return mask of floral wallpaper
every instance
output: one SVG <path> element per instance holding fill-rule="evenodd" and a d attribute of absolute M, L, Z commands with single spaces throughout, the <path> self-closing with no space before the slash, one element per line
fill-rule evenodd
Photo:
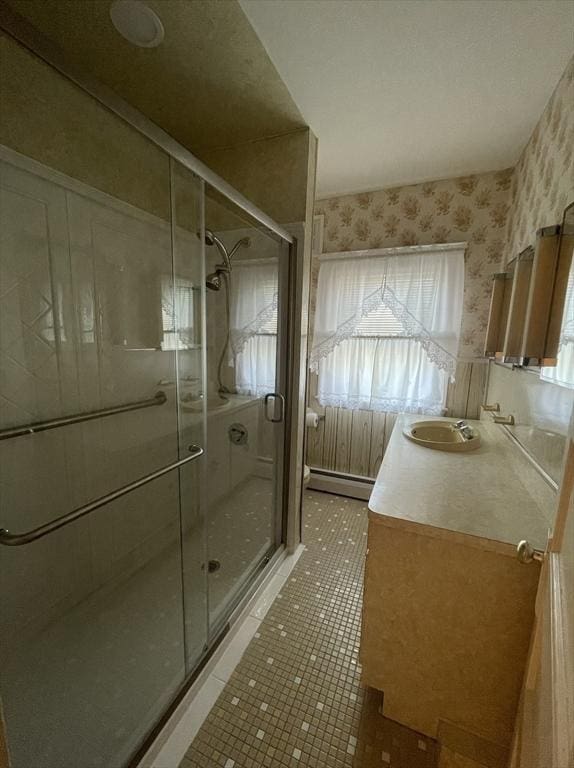
<path fill-rule="evenodd" d="M 533 242 L 537 228 L 560 223 L 565 206 L 574 200 L 574 56 L 560 80 L 515 168 L 499 171 L 331 198 L 316 202 L 315 213 L 324 215 L 324 252 L 329 252 L 460 241 L 467 241 L 464 307 L 459 355 L 462 360 L 482 357 L 491 290 L 491 275 L 502 268 L 504 264 Z M 314 259 L 313 265 L 310 312 L 313 317 L 319 263 Z"/>
<path fill-rule="evenodd" d="M 536 229 L 561 223 L 564 209 L 569 203 L 574 201 L 574 59 L 572 57 L 515 168 L 511 192 L 512 202 L 507 228 L 507 246 L 505 252 L 505 261 L 509 260 L 533 242 Z"/>
<path fill-rule="evenodd" d="M 463 360 L 482 356 L 490 301 L 492 273 L 499 271 L 503 260 L 506 224 L 510 201 L 512 169 L 502 171 L 468 176 L 327 199 L 316 203 L 315 214 L 324 214 L 324 231 L 323 252 L 331 252 L 463 241 L 467 242 L 464 307 L 459 355 Z M 312 294 L 310 312 L 313 317 L 319 263 L 314 259 L 312 277 Z"/>

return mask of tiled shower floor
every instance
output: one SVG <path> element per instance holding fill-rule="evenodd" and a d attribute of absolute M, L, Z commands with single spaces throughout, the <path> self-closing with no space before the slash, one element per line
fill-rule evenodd
<path fill-rule="evenodd" d="M 196 737 L 179 768 L 252 768 L 267 767 L 360 768 L 433 768 L 436 764 L 436 743 L 382 717 L 380 710 L 383 698 L 379 692 L 361 687 L 358 661 L 363 565 L 366 546 L 367 510 L 365 502 L 307 490 L 304 507 L 304 538 L 305 550 Z"/>

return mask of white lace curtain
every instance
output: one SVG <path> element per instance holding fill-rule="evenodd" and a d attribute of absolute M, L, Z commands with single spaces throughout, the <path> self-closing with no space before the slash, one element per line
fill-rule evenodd
<path fill-rule="evenodd" d="M 395 249 L 396 255 L 387 255 L 383 252 L 368 256 L 350 253 L 344 256 L 323 257 L 320 265 L 313 339 L 309 366 L 318 373 L 318 399 L 321 404 L 354 409 L 360 408 L 381 411 L 441 414 L 444 404 L 448 379 L 454 377 L 461 321 L 464 284 L 464 245 Z"/>
<path fill-rule="evenodd" d="M 275 390 L 278 286 L 278 259 L 236 261 L 233 265 L 230 316 L 230 344 L 232 356 L 232 363 L 235 367 L 235 384 L 239 394 L 259 396 Z"/>

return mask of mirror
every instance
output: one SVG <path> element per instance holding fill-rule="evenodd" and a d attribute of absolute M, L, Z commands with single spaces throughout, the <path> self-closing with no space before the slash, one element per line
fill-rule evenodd
<path fill-rule="evenodd" d="M 540 367 L 540 376 L 542 380 L 547 381 L 574 389 L 574 223 L 574 202 L 565 209 L 561 231 L 553 301 L 553 312 L 550 320 L 547 340 L 557 348 L 556 364 Z"/>

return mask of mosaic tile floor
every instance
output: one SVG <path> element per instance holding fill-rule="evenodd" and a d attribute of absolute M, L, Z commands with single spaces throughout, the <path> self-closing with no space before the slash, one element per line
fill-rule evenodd
<path fill-rule="evenodd" d="M 361 686 L 358 659 L 363 563 L 366 546 L 367 510 L 365 502 L 307 490 L 304 507 L 304 536 L 305 550 L 230 679 L 181 763 L 180 768 L 272 768 L 308 766 L 315 768 L 435 768 L 437 759 L 435 743 L 381 716 L 382 694 Z"/>

